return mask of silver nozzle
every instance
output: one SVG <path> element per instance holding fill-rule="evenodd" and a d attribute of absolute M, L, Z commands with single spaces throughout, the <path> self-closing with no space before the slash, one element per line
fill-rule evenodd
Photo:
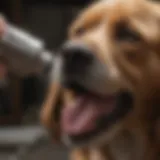
<path fill-rule="evenodd" d="M 5 26 L 3 34 L 1 35 L 0 44 L 0 51 L 2 56 L 7 59 L 9 66 L 10 69 L 17 74 L 21 76 L 25 76 L 31 73 L 39 73 L 43 71 L 45 67 L 51 64 L 52 64 L 53 58 L 53 54 L 45 49 L 45 45 L 43 41 L 27 32 L 21 29 L 10 24 L 4 19 Z"/>

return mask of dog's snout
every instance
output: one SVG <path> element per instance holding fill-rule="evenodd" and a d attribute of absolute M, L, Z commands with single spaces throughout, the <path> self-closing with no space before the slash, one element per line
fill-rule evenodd
<path fill-rule="evenodd" d="M 64 63 L 65 71 L 66 69 L 69 73 L 74 72 L 78 72 L 78 73 L 82 71 L 82 72 L 87 69 L 88 66 L 92 63 L 93 59 L 93 55 L 91 51 L 85 46 L 76 44 L 72 44 L 68 45 L 64 45 L 62 48 L 61 53 L 64 59 Z"/>

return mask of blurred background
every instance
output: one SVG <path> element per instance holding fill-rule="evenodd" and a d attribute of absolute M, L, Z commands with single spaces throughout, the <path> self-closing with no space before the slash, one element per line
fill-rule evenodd
<path fill-rule="evenodd" d="M 45 94 L 44 89 L 46 87 L 42 80 L 41 81 L 38 77 L 32 76 L 23 79 L 12 74 L 13 73 L 8 73 L 6 79 L 7 83 L 6 83 L 5 87 L 0 87 L 0 160 L 18 159 L 29 160 L 50 160 L 54 158 L 60 160 L 67 159 L 67 150 L 63 147 L 54 145 L 50 143 L 49 139 L 45 138 L 45 133 L 39 123 L 39 110 Z M 65 38 L 67 29 L 71 21 L 83 7 L 91 1 L 88 0 L 0 0 L 0 11 L 13 23 L 24 28 L 35 35 L 45 40 L 48 48 L 54 51 L 58 48 Z"/>

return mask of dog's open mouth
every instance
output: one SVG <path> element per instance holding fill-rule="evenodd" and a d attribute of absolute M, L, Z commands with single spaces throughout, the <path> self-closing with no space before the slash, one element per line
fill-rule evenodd
<path fill-rule="evenodd" d="M 102 132 L 108 128 L 118 120 L 124 116 L 130 109 L 132 105 L 132 98 L 130 94 L 126 92 L 122 92 L 112 95 L 100 96 L 94 93 L 90 92 L 83 87 L 79 85 L 74 83 L 74 84 L 67 86 L 68 87 L 73 90 L 76 94 L 76 98 L 69 104 L 63 107 L 62 115 L 62 119 L 61 123 L 62 131 L 75 141 L 84 141 L 88 140 L 100 132 Z"/>

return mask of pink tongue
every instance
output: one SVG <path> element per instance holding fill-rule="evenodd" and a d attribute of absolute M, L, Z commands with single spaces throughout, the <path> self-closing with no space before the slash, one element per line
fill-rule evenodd
<path fill-rule="evenodd" d="M 73 103 L 68 106 L 64 106 L 64 108 L 62 112 L 62 120 L 61 125 L 63 132 L 64 132 L 71 135 L 75 135 L 85 133 L 92 130 L 96 127 L 96 121 L 98 117 L 111 112 L 113 108 L 113 106 L 112 101 L 108 100 L 106 100 L 102 102 L 98 100 L 93 98 L 85 97 L 81 96 L 81 97 L 76 99 L 74 103 Z"/>

